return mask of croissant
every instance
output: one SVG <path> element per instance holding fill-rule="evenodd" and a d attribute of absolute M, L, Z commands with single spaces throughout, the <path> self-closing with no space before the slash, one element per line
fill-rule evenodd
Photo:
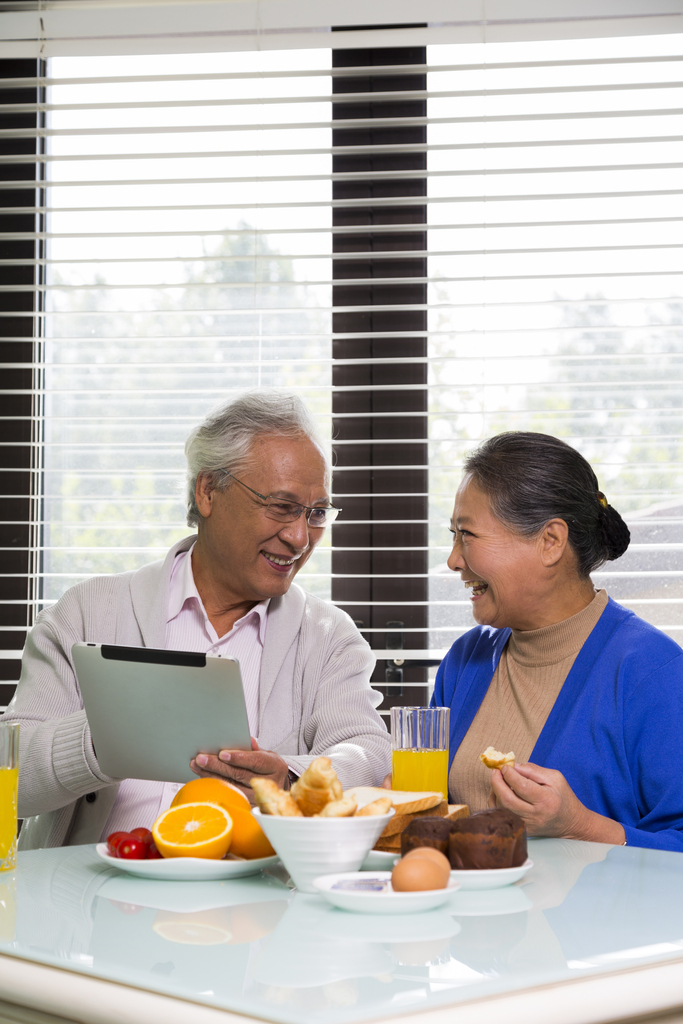
<path fill-rule="evenodd" d="M 272 780 L 253 777 L 251 781 L 251 785 L 255 795 L 257 804 L 264 814 L 280 816 L 303 816 L 301 810 L 288 792 L 280 789 Z"/>
<path fill-rule="evenodd" d="M 321 812 L 325 805 L 332 801 L 340 800 L 343 795 L 342 788 L 329 758 L 321 757 L 314 760 L 299 779 L 294 783 L 291 789 L 291 795 L 305 816 L 312 816 Z"/>
<path fill-rule="evenodd" d="M 392 806 L 392 801 L 390 797 L 382 797 L 359 809 L 356 813 L 356 816 L 370 816 L 387 814 Z"/>
<path fill-rule="evenodd" d="M 324 807 L 315 817 L 348 817 L 353 816 L 356 810 L 357 804 L 353 797 L 342 797 L 342 799 L 330 801 Z"/>

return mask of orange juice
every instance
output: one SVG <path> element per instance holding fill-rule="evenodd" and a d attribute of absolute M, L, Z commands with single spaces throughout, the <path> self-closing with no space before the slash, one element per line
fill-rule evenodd
<path fill-rule="evenodd" d="M 411 791 L 441 791 L 448 800 L 448 750 L 420 749 L 399 749 L 392 752 L 392 789 Z"/>
<path fill-rule="evenodd" d="M 9 870 L 14 868 L 16 864 L 17 803 L 18 789 L 18 768 L 0 768 L 0 870 Z"/>

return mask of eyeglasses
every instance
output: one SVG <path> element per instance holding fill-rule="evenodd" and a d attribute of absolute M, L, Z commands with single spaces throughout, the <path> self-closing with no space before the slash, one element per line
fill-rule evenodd
<path fill-rule="evenodd" d="M 225 471 L 229 477 L 263 501 L 266 515 L 273 520 L 285 523 L 296 521 L 304 513 L 310 527 L 321 528 L 333 522 L 342 510 L 333 506 L 311 507 L 295 502 L 290 502 L 274 496 L 261 494 L 238 479 L 232 474 Z"/>

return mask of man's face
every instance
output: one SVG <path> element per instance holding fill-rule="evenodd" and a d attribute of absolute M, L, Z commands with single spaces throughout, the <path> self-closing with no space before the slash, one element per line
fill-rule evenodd
<path fill-rule="evenodd" d="M 259 601 L 284 594 L 323 536 L 324 528 L 310 528 L 304 513 L 294 522 L 282 523 L 269 518 L 261 500 L 233 480 L 225 492 L 211 489 L 210 478 L 199 475 L 196 491 L 197 506 L 203 518 L 200 524 L 197 552 L 220 590 L 222 599 L 228 602 Z M 286 438 L 273 435 L 266 435 L 256 439 L 250 450 L 249 468 L 238 474 L 242 482 L 265 496 L 270 495 L 309 506 L 328 505 L 330 501 L 328 471 L 322 452 L 307 438 Z"/>

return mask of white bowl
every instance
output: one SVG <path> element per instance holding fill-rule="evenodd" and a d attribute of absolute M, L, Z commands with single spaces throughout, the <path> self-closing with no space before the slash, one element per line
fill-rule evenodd
<path fill-rule="evenodd" d="M 393 808 L 385 815 L 332 818 L 284 817 L 262 814 L 257 807 L 251 812 L 256 816 L 267 838 L 276 851 L 300 892 L 317 893 L 312 880 L 322 875 L 341 872 L 357 871 L 369 851 L 378 839 L 394 812 Z"/>

